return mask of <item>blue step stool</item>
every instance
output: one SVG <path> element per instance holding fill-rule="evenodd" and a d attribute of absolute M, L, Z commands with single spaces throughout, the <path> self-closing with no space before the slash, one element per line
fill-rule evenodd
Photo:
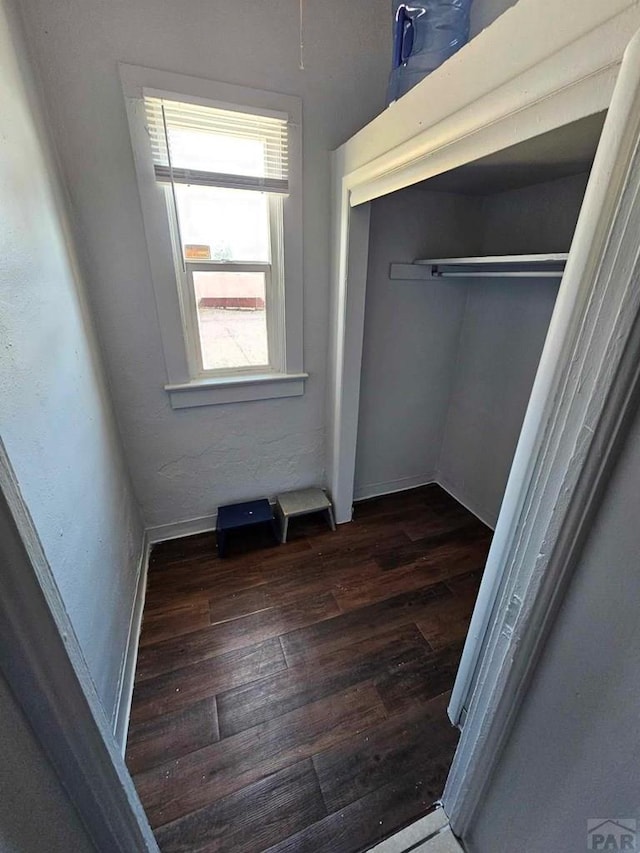
<path fill-rule="evenodd" d="M 267 499 L 256 500 L 229 505 L 219 507 L 217 516 L 216 533 L 218 556 L 224 558 L 226 551 L 226 539 L 228 531 L 251 527 L 257 525 L 268 524 L 276 542 L 280 541 L 279 533 L 272 509 Z"/>

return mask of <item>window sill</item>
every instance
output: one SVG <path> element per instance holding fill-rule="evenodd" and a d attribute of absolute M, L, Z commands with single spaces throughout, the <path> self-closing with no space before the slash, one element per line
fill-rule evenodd
<path fill-rule="evenodd" d="M 304 392 L 304 382 L 308 377 L 308 373 L 266 373 L 244 376 L 230 376 L 189 381 L 185 383 L 165 385 L 165 389 L 169 395 L 172 408 L 177 409 L 296 396 L 301 396 Z"/>

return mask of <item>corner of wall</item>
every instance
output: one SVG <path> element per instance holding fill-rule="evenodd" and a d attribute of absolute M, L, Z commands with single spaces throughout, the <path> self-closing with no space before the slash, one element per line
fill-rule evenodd
<path fill-rule="evenodd" d="M 452 401 L 455 393 L 461 357 L 461 348 L 460 344 L 463 337 L 467 316 L 469 296 L 469 286 L 467 283 L 462 314 L 458 331 L 458 336 L 456 346 L 456 359 L 448 391 L 448 398 L 441 427 L 435 474 L 437 483 L 442 485 L 443 477 L 443 455 L 445 451 L 445 446 L 447 430 L 451 415 Z"/>
<path fill-rule="evenodd" d="M 121 661 L 116 701 L 111 723 L 115 738 L 124 756 L 132 701 L 140 635 L 142 624 L 150 555 L 152 544 L 147 531 L 145 531 L 139 556 L 135 592 L 131 610 L 127 640 L 123 653 Z"/>

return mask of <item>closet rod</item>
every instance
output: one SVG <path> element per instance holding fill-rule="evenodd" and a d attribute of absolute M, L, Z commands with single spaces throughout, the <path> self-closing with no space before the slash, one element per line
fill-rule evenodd
<path fill-rule="evenodd" d="M 498 271 L 492 272 L 472 271 L 460 272 L 435 270 L 430 274 L 434 278 L 454 277 L 475 278 L 562 278 L 564 272 L 560 271 Z"/>
<path fill-rule="evenodd" d="M 474 278 L 561 278 L 568 258 L 566 253 L 551 254 L 487 256 L 448 258 L 418 259 L 412 263 L 391 263 L 389 275 L 392 280 L 421 280 L 432 281 L 437 278 L 451 277 Z"/>

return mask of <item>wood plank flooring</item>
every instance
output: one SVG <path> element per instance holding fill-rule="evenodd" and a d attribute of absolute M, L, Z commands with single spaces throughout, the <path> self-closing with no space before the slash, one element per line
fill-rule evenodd
<path fill-rule="evenodd" d="M 230 536 L 228 558 L 217 559 L 214 533 L 195 536 L 155 546 L 152 554 L 127 749 L 127 763 L 163 853 L 264 853 L 359 853 L 426 813 L 441 794 L 458 736 L 447 721 L 446 708 L 492 533 L 437 486 L 431 486 L 357 504 L 354 522 L 330 532 L 321 516 L 292 520 L 287 545 L 273 546 L 267 533 Z"/>

